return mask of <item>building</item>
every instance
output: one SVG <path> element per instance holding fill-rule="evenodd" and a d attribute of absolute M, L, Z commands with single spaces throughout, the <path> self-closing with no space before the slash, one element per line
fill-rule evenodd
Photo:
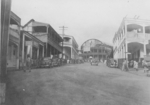
<path fill-rule="evenodd" d="M 9 30 L 8 41 L 7 56 L 7 69 L 18 69 L 19 67 L 19 61 L 20 45 L 20 32 L 21 20 L 15 13 L 11 12 L 10 13 L 10 21 Z"/>
<path fill-rule="evenodd" d="M 95 39 L 90 39 L 86 41 L 82 44 L 81 48 L 81 52 L 80 57 L 81 55 L 83 59 L 87 61 L 89 58 L 90 57 L 94 58 L 98 58 L 100 60 L 104 60 L 108 58 L 109 57 L 113 57 L 111 55 L 113 51 L 113 47 L 112 46 L 100 41 L 101 40 Z"/>
<path fill-rule="evenodd" d="M 25 31 L 21 31 L 20 40 L 20 45 L 21 55 L 20 53 L 21 57 L 20 62 L 20 67 L 25 66 L 26 62 L 27 55 L 31 55 L 30 56 L 33 61 L 33 65 L 36 65 L 36 61 L 42 58 L 43 56 L 44 58 L 44 43 L 40 40 L 31 34 Z"/>
<path fill-rule="evenodd" d="M 135 60 L 141 63 L 142 59 L 143 59 L 144 55 L 150 54 L 150 20 L 132 19 L 128 18 L 124 18 L 118 30 L 115 34 L 113 40 L 114 58 L 120 60 L 121 63 L 124 60 L 122 59 Z"/>
<path fill-rule="evenodd" d="M 57 57 L 61 57 L 62 51 L 62 47 L 60 46 L 60 42 L 62 42 L 62 38 L 50 25 L 50 24 L 40 22 L 34 21 L 36 20 L 31 19 L 28 23 L 23 26 L 23 30 L 28 32 L 33 35 L 37 38 L 43 42 L 44 42 L 44 57 L 51 57 L 51 58 L 55 56 Z"/>
<path fill-rule="evenodd" d="M 69 35 L 62 35 L 63 39 L 63 55 L 64 53 L 63 58 L 66 59 L 72 59 L 73 60 L 78 59 L 79 55 L 78 57 L 78 45 L 74 37 Z"/>

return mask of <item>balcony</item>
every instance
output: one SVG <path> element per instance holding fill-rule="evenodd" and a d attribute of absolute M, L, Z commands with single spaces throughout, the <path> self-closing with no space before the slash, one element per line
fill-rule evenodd
<path fill-rule="evenodd" d="M 64 47 L 66 45 L 71 46 L 73 44 L 70 42 L 63 42 Z"/>
<path fill-rule="evenodd" d="M 59 45 L 60 44 L 54 41 L 50 38 L 48 39 L 48 43 L 58 50 L 58 51 L 62 52 L 62 47 Z"/>
<path fill-rule="evenodd" d="M 150 34 L 145 34 L 146 39 L 149 40 L 150 40 Z"/>
<path fill-rule="evenodd" d="M 128 32 L 127 31 L 126 38 L 127 40 L 133 42 L 143 42 L 145 39 L 145 35 L 142 33 Z"/>
<path fill-rule="evenodd" d="M 11 35 L 14 37 L 19 39 L 20 35 L 19 37 L 19 31 L 15 29 L 10 28 L 9 33 Z"/>

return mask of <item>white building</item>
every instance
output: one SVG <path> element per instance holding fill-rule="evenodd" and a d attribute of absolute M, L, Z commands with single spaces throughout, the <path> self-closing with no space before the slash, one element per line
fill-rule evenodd
<path fill-rule="evenodd" d="M 113 40 L 114 58 L 117 59 L 122 59 L 135 60 L 139 62 L 141 62 L 141 59 L 143 59 L 144 55 L 150 54 L 150 20 L 132 19 L 128 18 L 124 18 L 118 30 L 115 34 Z"/>
<path fill-rule="evenodd" d="M 78 45 L 74 37 L 69 35 L 61 35 L 63 38 L 63 49 L 64 59 L 78 59 L 79 55 L 78 57 Z M 61 44 L 62 46 L 62 43 Z"/>

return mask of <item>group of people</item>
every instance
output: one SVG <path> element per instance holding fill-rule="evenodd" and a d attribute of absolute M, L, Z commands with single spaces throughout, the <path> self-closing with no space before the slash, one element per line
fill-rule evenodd
<path fill-rule="evenodd" d="M 127 60 L 125 60 L 122 65 L 122 70 L 124 71 L 128 71 L 130 66 L 132 68 L 133 68 L 137 71 L 138 71 L 139 65 L 139 63 L 138 62 L 134 60 L 135 61 L 131 60 L 129 63 Z M 142 60 L 142 67 L 144 68 L 144 72 L 147 72 L 147 74 L 150 70 L 150 62 L 146 62 L 145 60 Z"/>
<path fill-rule="evenodd" d="M 129 63 L 128 60 L 124 60 L 123 64 L 122 65 L 122 70 L 124 71 L 128 71 L 129 69 L 129 67 L 134 68 L 137 72 L 138 70 L 138 62 L 134 60 L 135 61 L 131 60 Z"/>

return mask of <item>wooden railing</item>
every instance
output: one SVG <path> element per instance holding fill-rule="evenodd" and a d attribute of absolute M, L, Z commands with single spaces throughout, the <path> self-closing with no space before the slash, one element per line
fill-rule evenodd
<path fill-rule="evenodd" d="M 72 45 L 71 42 L 63 42 L 64 45 Z"/>
<path fill-rule="evenodd" d="M 145 40 L 145 35 L 143 33 L 139 33 L 129 32 L 126 34 L 126 39 L 132 41 L 141 41 Z"/>
<path fill-rule="evenodd" d="M 150 34 L 145 34 L 146 39 L 149 40 L 150 40 Z"/>
<path fill-rule="evenodd" d="M 48 39 L 48 43 L 52 45 L 54 47 L 61 52 L 62 52 L 62 47 L 58 44 L 60 43 L 57 43 L 50 38 Z"/>
<path fill-rule="evenodd" d="M 19 39 L 20 35 L 19 37 L 19 32 L 17 30 L 10 28 L 9 33 L 10 34 L 15 37 Z"/>

